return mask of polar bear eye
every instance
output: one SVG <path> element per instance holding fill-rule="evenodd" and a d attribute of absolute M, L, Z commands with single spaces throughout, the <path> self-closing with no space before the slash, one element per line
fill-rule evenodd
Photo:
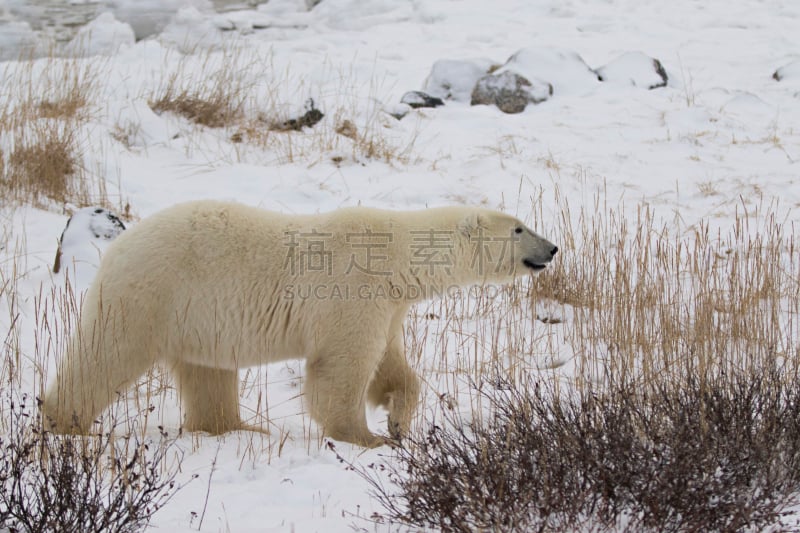
<path fill-rule="evenodd" d="M 517 234 L 519 234 L 523 232 L 523 229 L 520 227 L 516 227 L 514 231 Z"/>

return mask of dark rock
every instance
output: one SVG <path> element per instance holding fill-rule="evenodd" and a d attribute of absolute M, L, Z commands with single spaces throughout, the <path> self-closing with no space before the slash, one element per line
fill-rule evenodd
<path fill-rule="evenodd" d="M 668 82 L 668 76 L 660 61 L 641 52 L 627 52 L 595 71 L 602 82 L 614 82 L 627 84 L 648 89 L 653 89 L 666 86 Z"/>
<path fill-rule="evenodd" d="M 474 88 L 471 97 L 471 105 L 496 105 L 501 111 L 512 114 L 522 112 L 529 103 L 537 104 L 549 99 L 553 92 L 553 88 L 549 83 L 534 79 L 533 83 L 526 78 L 509 70 L 498 74 L 489 74 L 479 79 Z"/>
<path fill-rule="evenodd" d="M 401 99 L 401 103 L 406 104 L 415 109 L 423 107 L 433 108 L 444 105 L 444 103 L 442 99 L 427 94 L 421 91 L 409 91 L 404 94 Z"/>
<path fill-rule="evenodd" d="M 358 136 L 358 129 L 352 121 L 345 119 L 337 126 L 335 130 L 337 134 L 342 135 L 351 139 L 356 140 Z"/>
<path fill-rule="evenodd" d="M 315 104 L 313 99 L 308 99 L 305 104 L 306 112 L 305 114 L 298 118 L 293 118 L 276 125 L 272 125 L 272 129 L 280 131 L 300 131 L 305 127 L 312 127 L 322 120 L 324 115 L 320 110 L 316 109 Z"/>

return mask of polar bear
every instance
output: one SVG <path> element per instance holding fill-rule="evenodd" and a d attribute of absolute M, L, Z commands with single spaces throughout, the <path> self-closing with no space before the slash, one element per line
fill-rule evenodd
<path fill-rule="evenodd" d="M 559 249 L 508 214 L 474 207 L 446 207 L 404 212 L 357 207 L 310 215 L 287 215 L 229 202 L 197 201 L 168 208 L 139 223 L 111 244 L 85 297 L 79 330 L 73 337 L 43 402 L 43 413 L 56 431 L 86 433 L 95 419 L 124 388 L 156 364 L 164 364 L 174 375 L 185 415 L 184 428 L 217 434 L 245 428 L 239 417 L 237 370 L 291 358 L 305 358 L 307 371 L 304 388 L 306 405 L 327 436 L 367 447 L 375 447 L 406 434 L 418 402 L 419 380 L 405 359 L 403 325 L 411 304 L 443 294 L 451 287 L 504 282 L 547 266 Z M 367 427 L 365 407 L 369 404 L 387 408 L 389 439 L 372 433 Z"/>

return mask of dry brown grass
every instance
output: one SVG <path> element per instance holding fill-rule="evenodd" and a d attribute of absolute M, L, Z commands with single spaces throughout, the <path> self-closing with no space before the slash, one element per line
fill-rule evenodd
<path fill-rule="evenodd" d="M 680 234 L 657 222 L 647 206 L 640 207 L 635 221 L 627 221 L 598 201 L 595 206 L 582 208 L 575 228 L 568 225 L 568 217 L 564 217 L 563 253 L 554 267 L 535 279 L 532 292 L 533 299 L 552 299 L 571 307 L 571 345 L 586 373 L 601 357 L 603 369 L 640 370 L 647 379 L 661 379 L 675 372 L 705 372 L 755 367 L 778 358 L 795 359 L 798 355 L 795 317 L 800 309 L 800 283 L 797 272 L 800 261 L 795 245 L 796 237 L 767 207 L 757 205 L 739 213 L 729 233 L 714 230 L 704 221 Z"/>
<path fill-rule="evenodd" d="M 190 63 L 195 59 L 191 56 L 186 56 L 170 74 L 166 75 L 160 87 L 150 95 L 148 102 L 153 111 L 159 114 L 165 112 L 174 113 L 198 125 L 214 128 L 229 127 L 240 123 L 245 117 L 245 108 L 252 84 L 250 77 L 254 66 L 252 62 L 242 63 L 243 59 L 233 50 L 223 51 L 221 58 L 213 54 L 206 54 L 196 71 Z"/>
<path fill-rule="evenodd" d="M 231 49 L 207 53 L 203 56 L 187 56 L 165 75 L 159 87 L 148 96 L 149 105 L 157 113 L 172 113 L 189 121 L 191 125 L 212 128 L 226 128 L 225 141 L 231 144 L 237 161 L 252 156 L 261 159 L 266 156 L 281 163 L 303 162 L 312 165 L 329 158 L 338 164 L 346 160 L 362 163 L 370 160 L 404 164 L 411 161 L 415 137 L 400 134 L 395 129 L 397 121 L 383 111 L 378 94 L 371 94 L 367 99 L 357 99 L 346 73 L 341 73 L 341 89 L 332 91 L 338 98 L 317 99 L 317 95 L 323 91 L 332 92 L 329 88 L 310 88 L 306 80 L 294 78 L 289 72 L 276 69 L 272 58 L 247 49 Z M 190 128 L 185 133 L 190 136 L 199 130 Z M 114 134 L 125 140 L 124 130 Z"/>
<path fill-rule="evenodd" d="M 4 205 L 30 204 L 46 208 L 54 203 L 60 206 L 69 203 L 81 206 L 91 203 L 107 203 L 103 186 L 96 191 L 83 166 L 83 137 L 82 128 L 92 117 L 93 108 L 90 103 L 95 97 L 103 64 L 73 59 L 58 59 L 53 57 L 35 61 L 9 63 L 3 74 L 7 90 L 0 101 L 0 137 L 11 139 L 0 170 L 0 186 Z"/>
<path fill-rule="evenodd" d="M 86 196 L 86 191 L 79 190 L 80 155 L 74 132 L 69 125 L 63 125 L 56 122 L 42 122 L 17 133 L 14 151 L 9 154 L 4 183 L 8 196 L 18 203 L 27 203 L 39 206 L 44 205 L 50 200 L 63 204 L 76 198 Z"/>
<path fill-rule="evenodd" d="M 281 164 L 303 161 L 315 164 L 327 156 L 337 165 L 346 162 L 365 163 L 369 161 L 378 161 L 390 164 L 407 164 L 413 161 L 416 135 L 406 136 L 393 130 L 397 121 L 381 111 L 380 104 L 371 98 L 366 109 L 356 113 L 353 102 L 338 104 L 331 110 L 324 110 L 326 117 L 329 113 L 332 120 L 324 120 L 312 127 L 275 127 L 287 123 L 298 123 L 301 119 L 282 118 L 274 119 L 269 116 L 282 117 L 283 112 L 274 111 L 261 115 L 254 120 L 246 121 L 234 135 L 238 142 L 245 141 L 250 145 L 267 152 L 276 154 Z"/>
<path fill-rule="evenodd" d="M 156 99 L 150 101 L 150 106 L 156 113 L 171 112 L 180 115 L 193 122 L 207 127 L 218 128 L 234 124 L 242 118 L 241 109 L 230 99 L 228 92 L 218 91 L 219 87 L 205 94 L 194 94 L 188 89 L 177 90 L 173 85 L 169 85 L 164 92 Z"/>

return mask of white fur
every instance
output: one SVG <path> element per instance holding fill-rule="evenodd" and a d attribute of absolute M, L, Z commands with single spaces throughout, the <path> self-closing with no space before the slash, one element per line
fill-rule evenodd
<path fill-rule="evenodd" d="M 390 435 L 397 437 L 407 431 L 418 400 L 419 381 L 403 354 L 403 325 L 409 306 L 456 285 L 508 281 L 550 261 L 557 248 L 512 217 L 498 212 L 465 206 L 405 212 L 350 208 L 314 215 L 285 215 L 232 203 L 201 201 L 176 206 L 156 214 L 120 236 L 107 251 L 83 306 L 80 332 L 74 338 L 44 401 L 44 411 L 57 430 L 85 432 L 99 413 L 116 398 L 116 394 L 156 363 L 166 364 L 175 375 L 186 414 L 185 428 L 219 433 L 240 428 L 237 369 L 292 358 L 307 358 L 306 400 L 311 413 L 330 437 L 372 447 L 386 441 L 368 430 L 364 411 L 367 402 L 388 407 Z"/>

